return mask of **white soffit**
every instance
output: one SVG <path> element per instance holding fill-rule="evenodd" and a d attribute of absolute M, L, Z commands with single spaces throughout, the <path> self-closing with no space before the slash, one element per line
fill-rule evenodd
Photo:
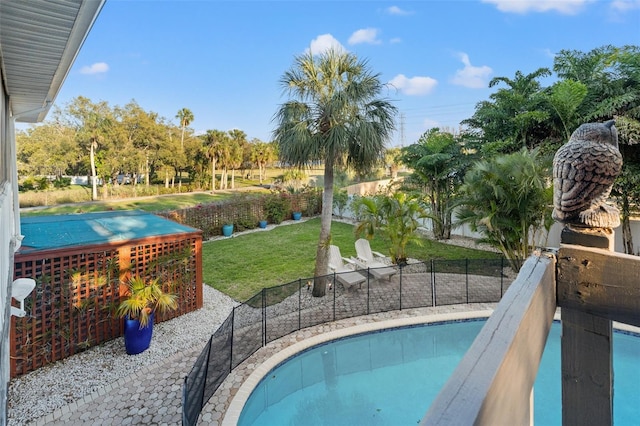
<path fill-rule="evenodd" d="M 37 122 L 43 120 L 60 89 L 85 39 L 106 0 L 0 0 L 0 68 L 2 72 L 2 82 L 9 97 L 11 113 L 20 122 Z"/>

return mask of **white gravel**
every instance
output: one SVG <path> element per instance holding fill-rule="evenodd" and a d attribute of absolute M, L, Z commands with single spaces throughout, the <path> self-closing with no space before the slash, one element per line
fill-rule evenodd
<path fill-rule="evenodd" d="M 123 337 L 101 344 L 86 351 L 14 379 L 10 382 L 8 396 L 8 419 L 10 425 L 26 424 L 72 402 L 91 394 L 99 389 L 133 373 L 149 365 L 155 364 L 168 356 L 187 349 L 203 348 L 212 334 L 226 318 L 237 303 L 231 298 L 207 285 L 203 285 L 203 308 L 168 321 L 154 325 L 154 334 L 152 344 L 148 350 L 135 356 L 126 355 Z"/>

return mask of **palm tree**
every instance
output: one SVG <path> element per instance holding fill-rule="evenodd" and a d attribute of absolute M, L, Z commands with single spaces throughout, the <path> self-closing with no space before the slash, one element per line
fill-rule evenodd
<path fill-rule="evenodd" d="M 216 164 L 222 155 L 221 152 L 222 146 L 226 144 L 226 140 L 228 136 L 226 132 L 219 130 L 207 130 L 206 134 L 203 136 L 205 144 L 205 155 L 210 160 L 212 176 L 211 184 L 212 192 L 216 190 L 215 186 Z"/>
<path fill-rule="evenodd" d="M 274 152 L 271 144 L 260 141 L 252 143 L 251 152 L 251 160 L 257 164 L 259 171 L 259 182 L 261 185 L 266 177 L 266 167 L 269 161 L 272 161 L 274 156 Z"/>
<path fill-rule="evenodd" d="M 524 148 L 520 152 L 495 157 L 478 162 L 466 173 L 460 196 L 454 206 L 460 207 L 456 214 L 459 221 L 456 225 L 469 224 L 472 231 L 484 234 L 480 241 L 487 243 L 499 249 L 505 256 L 514 270 L 518 270 L 531 251 L 531 243 L 537 232 L 544 228 L 547 232 L 553 223 L 549 208 L 552 198 L 552 189 L 549 184 L 550 166 L 539 154 L 538 150 L 528 151 Z"/>
<path fill-rule="evenodd" d="M 360 60 L 353 54 L 330 50 L 317 56 L 311 52 L 295 57 L 293 67 L 282 76 L 280 83 L 291 99 L 280 106 L 274 117 L 277 125 L 274 131 L 274 139 L 278 146 L 280 159 L 294 166 L 301 167 L 314 160 L 324 161 L 324 187 L 320 234 L 317 249 L 315 276 L 320 277 L 328 274 L 328 252 L 330 241 L 333 193 L 334 169 L 344 165 L 350 166 L 359 171 L 370 169 L 381 162 L 385 149 L 385 144 L 394 129 L 394 117 L 397 110 L 388 100 L 378 97 L 384 86 L 379 79 L 379 75 L 370 73 L 367 61 Z M 324 296 L 326 280 L 316 278 L 313 292 L 313 296 Z"/>
<path fill-rule="evenodd" d="M 176 118 L 180 119 L 181 135 L 181 154 L 184 153 L 184 138 L 186 127 L 194 120 L 194 116 L 191 110 L 187 108 L 183 108 L 178 111 Z M 179 187 L 181 187 L 182 179 L 182 167 L 176 167 L 179 177 Z"/>
<path fill-rule="evenodd" d="M 478 104 L 473 117 L 462 121 L 462 124 L 480 130 L 484 140 L 498 146 L 498 151 L 506 153 L 516 152 L 523 147 L 535 147 L 543 140 L 548 138 L 549 132 L 547 124 L 549 116 L 549 109 L 543 96 L 542 88 L 538 79 L 550 76 L 552 72 L 547 68 L 540 68 L 532 73 L 524 75 L 521 71 L 517 71 L 513 79 L 506 77 L 494 77 L 489 84 L 490 89 L 502 83 L 508 87 L 499 89 L 490 96 L 491 101 L 483 101 Z"/>
<path fill-rule="evenodd" d="M 229 166 L 232 170 L 231 185 L 231 189 L 235 189 L 235 170 L 242 165 L 243 155 L 243 147 L 247 144 L 246 135 L 244 131 L 237 129 L 233 129 L 228 131 L 229 138 L 230 142 L 229 153 Z"/>
<path fill-rule="evenodd" d="M 363 235 L 368 239 L 372 239 L 377 231 L 382 232 L 389 240 L 391 245 L 389 252 L 391 259 L 394 264 L 406 265 L 407 259 L 406 246 L 411 241 L 421 244 L 421 240 L 416 231 L 420 224 L 419 219 L 427 217 L 427 213 L 421 203 L 417 194 L 409 194 L 402 192 L 396 192 L 388 196 L 380 194 L 372 197 L 364 197 L 358 200 L 355 204 L 360 220 L 355 231 L 357 236 Z"/>
<path fill-rule="evenodd" d="M 193 115 L 192 111 L 187 108 L 181 108 L 176 115 L 180 122 L 181 132 L 181 148 L 184 149 L 184 138 L 185 130 L 194 119 L 194 115 Z"/>

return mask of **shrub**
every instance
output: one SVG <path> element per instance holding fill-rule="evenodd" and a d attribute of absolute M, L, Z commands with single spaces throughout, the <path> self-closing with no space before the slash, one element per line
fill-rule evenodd
<path fill-rule="evenodd" d="M 288 214 L 291 208 L 291 203 L 288 197 L 283 194 L 278 193 L 274 193 L 265 201 L 265 212 L 269 221 L 276 224 L 280 224 Z"/>
<path fill-rule="evenodd" d="M 258 223 L 258 219 L 254 216 L 252 215 L 248 215 L 250 216 L 245 216 L 237 219 L 234 223 L 236 226 L 238 232 L 244 231 L 245 230 L 254 229 L 256 228 Z"/>
<path fill-rule="evenodd" d="M 54 187 L 57 188 L 65 188 L 70 186 L 71 184 L 71 178 L 65 177 L 56 177 L 56 178 L 53 182 Z"/>
<path fill-rule="evenodd" d="M 347 191 L 343 189 L 334 188 L 333 208 L 338 210 L 338 216 L 342 217 L 347 206 L 349 199 Z"/>

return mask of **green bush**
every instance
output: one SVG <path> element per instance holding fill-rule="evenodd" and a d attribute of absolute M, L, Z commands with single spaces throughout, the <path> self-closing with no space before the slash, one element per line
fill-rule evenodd
<path fill-rule="evenodd" d="M 56 177 L 56 178 L 53 182 L 53 186 L 56 188 L 66 188 L 70 186 L 71 184 L 71 178 L 65 177 Z"/>
<path fill-rule="evenodd" d="M 333 208 L 338 210 L 338 216 L 342 217 L 347 206 L 349 198 L 346 189 L 341 189 L 334 187 Z"/>
<path fill-rule="evenodd" d="M 265 202 L 265 212 L 269 221 L 275 224 L 280 224 L 288 214 L 291 208 L 291 202 L 288 197 L 284 194 L 277 193 L 273 193 Z"/>
<path fill-rule="evenodd" d="M 234 223 L 238 232 L 242 232 L 242 231 L 256 228 L 258 224 L 258 220 L 255 216 L 251 215 L 250 216 L 246 216 L 236 219 Z"/>
<path fill-rule="evenodd" d="M 48 178 L 44 177 L 27 177 L 19 186 L 19 190 L 21 191 L 44 190 L 48 188 L 50 184 Z"/>

